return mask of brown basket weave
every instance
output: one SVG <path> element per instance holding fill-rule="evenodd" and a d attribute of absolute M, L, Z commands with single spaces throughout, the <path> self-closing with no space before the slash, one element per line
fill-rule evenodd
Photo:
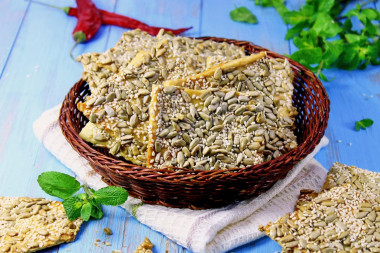
<path fill-rule="evenodd" d="M 297 148 L 273 160 L 260 164 L 243 168 L 229 169 L 227 174 L 225 170 L 205 171 L 195 171 L 188 169 L 183 169 L 175 172 L 164 169 L 151 169 L 138 166 L 116 158 L 109 154 L 106 149 L 95 148 L 81 139 L 78 134 L 88 121 L 86 117 L 77 109 L 77 103 L 85 100 L 86 96 L 90 94 L 89 84 L 81 80 L 74 85 L 63 102 L 60 114 L 59 121 L 63 134 L 74 149 L 83 157 L 89 161 L 95 171 L 100 174 L 105 182 L 110 185 L 123 186 L 131 196 L 139 198 L 145 203 L 162 205 L 172 207 L 185 207 L 193 209 L 211 208 L 224 206 L 263 193 L 279 180 L 284 178 L 292 167 L 312 152 L 323 136 L 327 126 L 330 103 L 326 92 L 321 83 L 312 72 L 293 60 L 289 59 L 294 75 L 294 86 L 293 103 L 299 113 L 296 119 L 296 134 L 299 144 Z M 205 40 L 208 39 L 219 42 L 228 42 L 245 48 L 247 55 L 266 50 L 269 57 L 282 58 L 286 57 L 255 45 L 250 42 L 211 37 L 201 37 Z"/>

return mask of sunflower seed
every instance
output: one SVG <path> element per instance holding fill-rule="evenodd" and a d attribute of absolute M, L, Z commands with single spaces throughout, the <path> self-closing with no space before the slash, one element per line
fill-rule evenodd
<path fill-rule="evenodd" d="M 219 132 L 223 130 L 224 126 L 222 125 L 218 125 L 211 127 L 210 131 L 212 131 Z"/>
<path fill-rule="evenodd" d="M 113 108 L 107 105 L 104 105 L 104 109 L 108 116 L 109 115 L 111 117 L 115 116 L 115 112 Z"/>
<path fill-rule="evenodd" d="M 177 161 L 180 166 L 184 166 L 183 165 L 185 161 L 184 158 L 184 153 L 181 151 L 177 153 Z"/>
<path fill-rule="evenodd" d="M 168 133 L 170 134 L 166 134 L 168 135 L 165 137 L 170 139 L 176 137 L 178 134 L 178 132 L 174 130 L 170 132 Z"/>
<path fill-rule="evenodd" d="M 165 94 L 170 94 L 168 95 L 174 94 L 177 90 L 178 89 L 174 86 L 165 86 L 163 90 Z"/>
<path fill-rule="evenodd" d="M 106 102 L 110 102 L 114 100 L 116 97 L 116 93 L 114 92 L 112 92 L 108 94 L 106 98 Z"/>
<path fill-rule="evenodd" d="M 168 135 L 170 131 L 169 129 L 165 129 L 161 131 L 158 136 L 162 138 L 166 137 Z"/>
<path fill-rule="evenodd" d="M 199 144 L 200 140 L 200 138 L 196 137 L 198 138 L 193 139 L 193 140 L 189 145 L 189 149 L 192 150 L 195 146 Z"/>
<path fill-rule="evenodd" d="M 186 144 L 186 142 L 185 141 L 180 139 L 175 139 L 177 140 L 173 140 L 172 145 L 178 148 L 181 147 L 185 146 Z"/>
<path fill-rule="evenodd" d="M 369 212 L 360 212 L 356 214 L 356 218 L 359 219 L 363 218 L 367 216 Z"/>
<path fill-rule="evenodd" d="M 198 113 L 201 118 L 206 121 L 210 121 L 210 116 L 203 112 L 200 112 Z"/>
<path fill-rule="evenodd" d="M 242 114 L 246 109 L 245 105 L 243 105 L 239 107 L 234 111 L 236 112 L 234 112 L 236 116 L 238 116 Z"/>
<path fill-rule="evenodd" d="M 138 119 L 136 114 L 135 114 L 131 116 L 130 121 L 131 122 L 129 122 L 132 127 L 135 127 L 138 123 Z"/>
<path fill-rule="evenodd" d="M 210 91 L 206 91 L 203 93 L 202 94 L 200 97 L 202 101 L 203 99 L 203 101 L 208 98 L 211 94 L 211 92 Z"/>
<path fill-rule="evenodd" d="M 219 68 L 215 70 L 213 77 L 216 79 L 220 79 L 222 74 L 222 70 Z"/>
<path fill-rule="evenodd" d="M 101 104 L 105 102 L 106 100 L 107 99 L 103 96 L 99 96 L 101 97 L 98 97 L 94 104 L 96 106 Z"/>
<path fill-rule="evenodd" d="M 215 97 L 211 95 L 207 97 L 204 103 L 204 106 L 207 107 L 210 105 L 214 98 Z"/>
<path fill-rule="evenodd" d="M 320 249 L 320 247 L 314 244 L 307 244 L 307 249 L 308 249 L 312 251 L 319 251 Z"/>

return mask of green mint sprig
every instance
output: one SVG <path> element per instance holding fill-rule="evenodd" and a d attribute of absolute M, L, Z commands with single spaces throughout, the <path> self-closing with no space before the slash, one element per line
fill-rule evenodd
<path fill-rule="evenodd" d="M 380 26 L 378 21 L 380 20 L 380 12 L 373 8 L 367 8 L 366 5 L 376 0 L 371 0 L 357 4 L 353 9 L 345 10 L 350 0 L 306 0 L 305 4 L 298 10 L 290 11 L 285 4 L 285 0 L 255 0 L 256 5 L 264 7 L 274 7 L 282 18 L 285 23 L 291 26 L 286 35 L 287 40 L 292 39 L 294 44 L 299 49 L 289 56 L 294 60 L 299 62 L 314 72 L 324 81 L 331 81 L 323 74 L 322 70 L 336 67 L 347 70 L 362 69 L 366 68 L 369 64 L 376 65 L 380 65 L 380 45 L 379 34 Z M 358 25 L 354 27 L 353 20 L 359 21 Z"/>
<path fill-rule="evenodd" d="M 248 23 L 255 24 L 258 22 L 257 18 L 250 10 L 245 7 L 236 7 L 235 5 L 235 9 L 231 11 L 230 12 L 230 18 L 235 21 Z"/>
<path fill-rule="evenodd" d="M 124 203 L 128 197 L 128 192 L 124 189 L 120 187 L 112 186 L 105 187 L 95 191 L 85 185 L 81 185 L 74 177 L 60 172 L 48 171 L 50 172 L 45 172 L 38 176 L 37 180 L 40 187 L 48 194 L 63 199 L 62 203 L 69 220 L 74 220 L 80 217 L 85 221 L 88 221 L 91 217 L 95 219 L 100 219 L 103 217 L 102 206 L 100 205 L 107 205 L 116 206 Z M 81 189 L 82 187 L 85 193 L 74 194 Z"/>
<path fill-rule="evenodd" d="M 372 119 L 362 119 L 364 120 L 356 121 L 355 124 L 355 130 L 358 131 L 361 129 L 365 129 L 364 130 L 368 127 L 372 126 L 374 122 Z"/>

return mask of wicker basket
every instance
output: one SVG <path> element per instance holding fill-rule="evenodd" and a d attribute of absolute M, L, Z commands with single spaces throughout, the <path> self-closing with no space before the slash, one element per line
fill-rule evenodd
<path fill-rule="evenodd" d="M 83 157 L 88 160 L 95 171 L 100 174 L 107 184 L 121 186 L 127 190 L 131 196 L 139 198 L 145 203 L 162 205 L 170 207 L 185 207 L 193 209 L 199 209 L 221 207 L 265 192 L 275 183 L 286 176 L 289 170 L 312 151 L 321 139 L 327 126 L 330 103 L 326 92 L 321 83 L 312 72 L 293 60 L 288 59 L 290 63 L 295 76 L 293 82 L 294 86 L 293 103 L 299 113 L 296 119 L 296 130 L 299 146 L 295 149 L 273 160 L 260 164 L 243 168 L 230 169 L 227 174 L 225 170 L 207 171 L 196 171 L 185 169 L 175 172 L 164 169 L 155 170 L 138 166 L 116 158 L 109 154 L 105 149 L 95 148 L 81 139 L 78 134 L 88 120 L 77 108 L 77 103 L 84 100 L 86 96 L 90 94 L 89 84 L 81 80 L 74 85 L 63 102 L 60 114 L 59 121 L 63 134 L 74 149 Z M 261 51 L 267 51 L 268 57 L 285 58 L 285 57 L 253 44 L 249 42 L 210 37 L 203 37 L 199 39 L 209 39 L 219 42 L 226 42 L 245 47 L 247 55 Z"/>

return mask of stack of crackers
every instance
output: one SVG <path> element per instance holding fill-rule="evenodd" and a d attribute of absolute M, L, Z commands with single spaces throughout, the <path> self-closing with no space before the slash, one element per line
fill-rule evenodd
<path fill-rule="evenodd" d="M 227 169 L 250 166 L 281 156 L 297 146 L 296 138 L 294 134 L 296 110 L 292 104 L 293 84 L 293 74 L 288 60 L 268 58 L 264 52 L 245 57 L 244 49 L 231 44 L 200 40 L 183 37 L 176 37 L 162 31 L 156 38 L 138 30 L 126 32 L 115 47 L 102 54 L 86 54 L 79 57 L 84 67 L 83 79 L 90 85 L 91 95 L 87 97 L 85 102 L 78 104 L 78 108 L 89 119 L 89 123 L 81 130 L 80 137 L 96 146 L 108 148 L 110 154 L 117 156 L 137 165 L 153 168 L 186 168 L 196 170 Z"/>

